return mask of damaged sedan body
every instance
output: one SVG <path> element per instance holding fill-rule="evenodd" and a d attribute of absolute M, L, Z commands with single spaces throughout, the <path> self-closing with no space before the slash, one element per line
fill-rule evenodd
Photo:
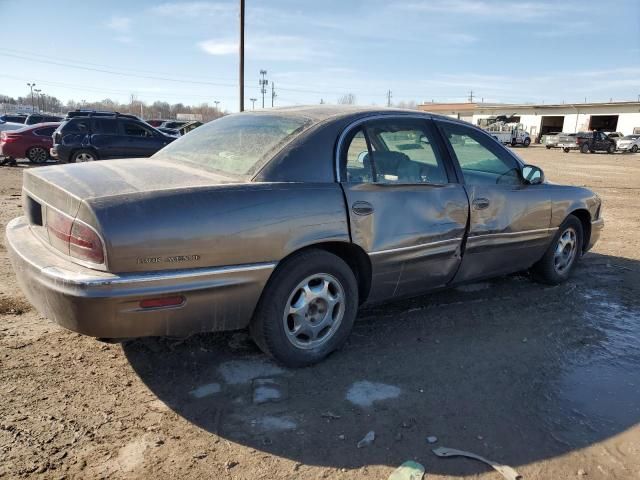
<path fill-rule="evenodd" d="M 315 363 L 345 343 L 360 305 L 420 294 L 434 289 L 529 269 L 537 280 L 554 284 L 567 280 L 580 256 L 596 242 L 603 224 L 600 198 L 588 189 L 546 183 L 541 169 L 526 164 L 480 129 L 463 122 L 419 112 L 338 107 L 301 107 L 230 115 L 203 126 L 170 144 L 150 159 L 120 160 L 26 170 L 23 189 L 24 214 L 6 227 L 10 255 L 21 286 L 32 303 L 47 317 L 70 330 L 97 337 L 180 336 L 204 332 L 248 328 L 259 347 L 286 365 L 299 366 Z"/>

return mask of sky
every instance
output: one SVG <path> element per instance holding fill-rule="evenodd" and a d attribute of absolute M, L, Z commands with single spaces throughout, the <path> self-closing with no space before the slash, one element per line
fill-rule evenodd
<path fill-rule="evenodd" d="M 639 99 L 640 93 L 640 0 L 565 0 L 561 1 L 451 0 L 246 0 L 246 34 L 245 91 L 247 107 L 251 108 L 250 98 L 257 98 L 256 108 L 262 107 L 258 72 L 265 69 L 270 83 L 265 105 L 271 106 L 271 82 L 275 83 L 275 106 L 337 102 L 341 96 L 352 93 L 360 105 L 386 105 L 388 90 L 392 91 L 392 102 L 466 102 L 472 90 L 475 101 L 523 103 L 550 103 Z M 33 82 L 44 92 L 64 100 L 89 101 L 111 98 L 125 103 L 132 94 L 146 103 L 156 100 L 194 104 L 220 102 L 221 109 L 238 111 L 238 0 L 190 1 L 100 0 L 0 0 L 3 40 L 0 50 L 0 95 L 23 96 L 29 92 L 26 82 Z"/>

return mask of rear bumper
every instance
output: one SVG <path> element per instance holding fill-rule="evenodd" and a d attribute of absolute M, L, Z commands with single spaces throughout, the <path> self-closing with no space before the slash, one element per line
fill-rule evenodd
<path fill-rule="evenodd" d="M 595 244 L 598 240 L 604 227 L 604 218 L 599 219 L 591 222 L 591 231 L 590 240 L 585 251 L 590 250 Z"/>
<path fill-rule="evenodd" d="M 273 263 L 129 274 L 114 274 L 92 270 L 75 264 L 54 253 L 33 234 L 25 218 L 21 217 L 10 222 L 7 227 L 7 245 L 10 257 L 20 285 L 30 302 L 45 316 L 69 330 L 95 337 L 118 338 L 148 336 L 184 336 L 202 332 L 239 329 L 247 326 L 266 282 L 275 267 Z M 181 294 L 186 299 L 182 305 L 169 308 L 142 309 L 139 305 L 140 300 Z"/>

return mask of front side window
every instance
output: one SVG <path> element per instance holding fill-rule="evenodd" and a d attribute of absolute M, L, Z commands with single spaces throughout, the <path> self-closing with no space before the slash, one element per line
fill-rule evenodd
<path fill-rule="evenodd" d="M 434 142 L 433 135 L 428 128 L 426 122 L 418 120 L 396 119 L 370 121 L 351 138 L 346 151 L 346 163 L 347 181 L 355 183 L 362 182 L 400 184 L 447 184 L 448 179 L 443 160 Z"/>
<path fill-rule="evenodd" d="M 256 173 L 261 166 L 272 157 L 285 145 L 314 123 L 308 118 L 298 115 L 244 113 L 235 115 L 229 115 L 205 124 L 173 142 L 152 157 L 156 158 L 191 163 L 225 174 L 236 176 L 248 176 Z"/>
<path fill-rule="evenodd" d="M 141 125 L 133 121 L 123 120 L 123 126 L 124 134 L 128 136 L 143 137 L 149 137 L 153 136 L 152 132 Z"/>
<path fill-rule="evenodd" d="M 458 161 L 466 183 L 472 185 L 493 185 L 500 184 L 517 185 L 521 184 L 519 164 L 498 143 L 484 134 L 466 126 L 441 121 L 440 125 L 443 133 L 450 145 Z"/>

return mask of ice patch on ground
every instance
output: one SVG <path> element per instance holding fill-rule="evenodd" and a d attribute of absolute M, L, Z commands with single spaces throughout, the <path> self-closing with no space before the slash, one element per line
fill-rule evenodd
<path fill-rule="evenodd" d="M 189 392 L 189 395 L 199 399 L 217 393 L 221 392 L 221 387 L 219 383 L 210 383 L 201 386 Z"/>
<path fill-rule="evenodd" d="M 257 378 L 273 376 L 282 374 L 285 370 L 272 363 L 264 360 L 256 359 L 251 360 L 234 360 L 223 363 L 217 369 L 227 384 L 238 385 L 248 383 Z"/>
<path fill-rule="evenodd" d="M 264 431 L 282 431 L 293 430 L 297 428 L 297 425 L 295 421 L 289 417 L 284 417 L 267 416 L 251 421 L 252 425 Z"/>
<path fill-rule="evenodd" d="M 347 392 L 346 399 L 356 405 L 363 407 L 368 407 L 372 406 L 374 402 L 397 398 L 401 393 L 401 389 L 394 386 L 381 383 L 365 381 L 354 382 Z"/>

